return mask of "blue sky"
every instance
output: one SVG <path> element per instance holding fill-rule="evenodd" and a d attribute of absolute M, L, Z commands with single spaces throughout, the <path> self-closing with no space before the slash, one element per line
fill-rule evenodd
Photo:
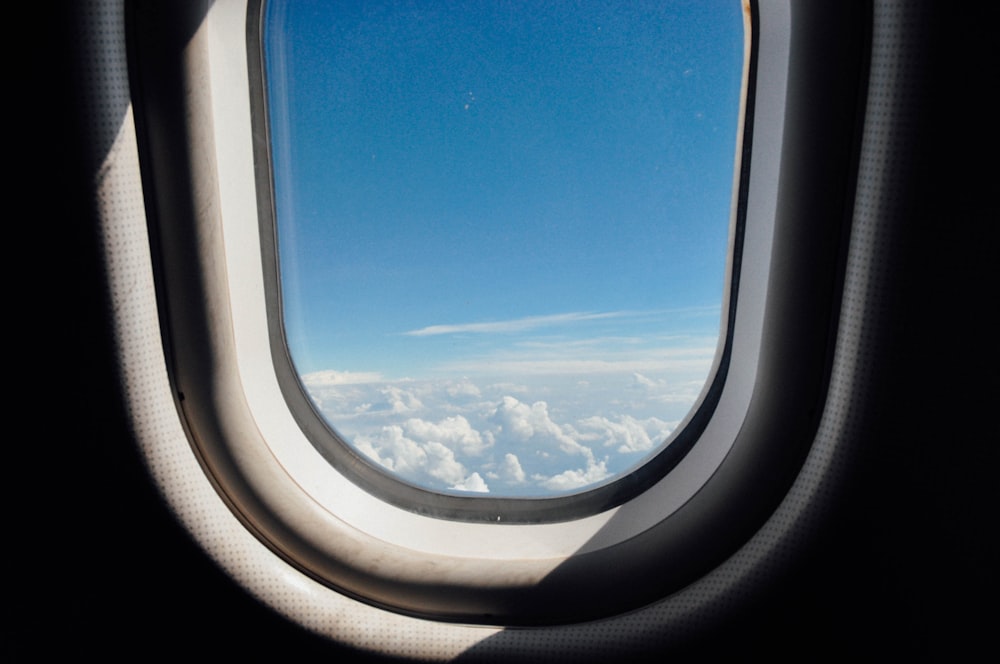
<path fill-rule="evenodd" d="M 335 3 L 269 2 L 265 43 L 284 315 L 292 359 L 334 427 L 379 462 L 417 483 L 441 489 L 489 488 L 518 495 L 578 488 L 642 461 L 690 407 L 709 368 L 717 339 L 729 226 L 743 53 L 743 13 L 739 2 L 468 2 Z M 615 433 L 595 420 L 646 432 L 653 446 L 616 454 Z M 540 458 L 520 484 L 508 456 Z M 568 458 L 567 482 L 552 481 Z M 535 434 L 519 425 L 535 422 Z"/>

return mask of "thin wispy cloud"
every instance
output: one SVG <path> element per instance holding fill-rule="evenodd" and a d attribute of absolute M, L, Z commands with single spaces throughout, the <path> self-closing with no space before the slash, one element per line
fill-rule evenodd
<path fill-rule="evenodd" d="M 327 370 L 322 370 L 305 374 L 301 376 L 303 383 L 311 387 L 318 387 L 338 385 L 356 385 L 382 382 L 384 378 L 379 372 L 362 372 Z"/>
<path fill-rule="evenodd" d="M 586 321 L 625 317 L 632 312 L 574 312 L 569 313 L 527 317 L 509 320 L 446 325 L 434 325 L 402 333 L 407 336 L 428 336 L 471 333 L 480 334 L 521 332 L 538 328 L 569 324 Z"/>
<path fill-rule="evenodd" d="M 640 311 L 588 312 L 574 312 L 526 317 L 497 321 L 434 325 L 404 332 L 403 335 L 417 337 L 460 334 L 517 333 L 541 328 L 567 325 L 598 320 L 633 318 L 648 318 L 669 315 L 683 315 L 687 316 L 718 315 L 720 307 L 712 305 L 708 306 Z"/>

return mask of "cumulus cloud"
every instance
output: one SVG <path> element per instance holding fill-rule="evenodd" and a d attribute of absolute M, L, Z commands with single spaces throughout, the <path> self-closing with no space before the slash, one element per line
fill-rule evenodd
<path fill-rule="evenodd" d="M 666 440 L 702 386 L 685 375 L 652 370 L 520 377 L 520 381 L 450 377 L 366 382 L 378 374 L 322 371 L 312 375 L 310 393 L 336 430 L 369 459 L 406 480 L 433 490 L 482 491 L 497 495 L 529 496 L 574 491 L 603 480 L 631 466 Z"/>
<path fill-rule="evenodd" d="M 440 443 L 434 442 L 428 442 L 422 445 L 426 453 L 427 463 L 426 470 L 433 477 L 446 484 L 452 485 L 463 481 L 467 473 L 466 468 L 456 460 L 454 453 L 451 449 Z"/>
<path fill-rule="evenodd" d="M 537 478 L 542 486 L 553 491 L 563 492 L 583 487 L 601 481 L 609 476 L 605 461 L 596 462 L 593 458 L 589 458 L 586 468 L 580 469 L 571 469 L 547 478 L 541 477 Z"/>
<path fill-rule="evenodd" d="M 464 379 L 454 383 L 449 383 L 445 389 L 446 393 L 451 397 L 477 397 L 481 396 L 481 390 L 473 383 L 469 379 Z"/>
<path fill-rule="evenodd" d="M 403 413 L 408 413 L 420 410 L 423 406 L 422 402 L 410 391 L 406 390 L 394 385 L 387 385 L 380 390 L 386 401 L 389 405 L 391 412 L 398 414 Z"/>
<path fill-rule="evenodd" d="M 510 483 L 519 484 L 523 484 L 526 480 L 526 474 L 521 465 L 517 456 L 512 453 L 506 453 L 500 467 L 499 477 Z"/>
<path fill-rule="evenodd" d="M 548 404 L 544 401 L 537 401 L 530 405 L 526 404 L 511 396 L 504 396 L 501 402 L 492 413 L 492 421 L 501 427 L 497 436 L 511 437 L 523 444 L 530 442 L 537 447 L 549 447 L 554 445 L 564 452 L 572 454 L 582 453 L 584 448 L 565 430 L 551 419 L 548 412 Z"/>
<path fill-rule="evenodd" d="M 465 491 L 485 493 L 489 493 L 489 488 L 487 484 L 479 474 L 478 472 L 474 472 L 462 481 L 450 487 L 451 489 Z"/>
<path fill-rule="evenodd" d="M 592 430 L 605 447 L 615 447 L 618 453 L 630 453 L 650 450 L 654 446 L 666 439 L 672 428 L 670 424 L 657 418 L 650 418 L 641 421 L 627 415 L 619 417 L 617 422 L 602 416 L 592 416 L 579 421 L 580 428 Z"/>
<path fill-rule="evenodd" d="M 405 436 L 401 427 L 397 425 L 391 425 L 382 428 L 379 436 L 373 438 L 361 436 L 355 438 L 354 445 L 371 459 L 389 469 L 405 477 L 410 478 L 420 475 L 422 470 L 427 467 L 427 455 L 425 451 L 417 442 L 410 439 Z"/>
<path fill-rule="evenodd" d="M 459 415 L 447 417 L 437 423 L 415 418 L 408 419 L 403 425 L 407 434 L 412 438 L 424 441 L 441 443 L 451 449 L 458 450 L 467 455 L 479 455 L 487 448 L 492 441 L 483 437 L 478 431 L 473 428 L 465 417 Z"/>
<path fill-rule="evenodd" d="M 451 486 L 464 482 L 468 477 L 468 472 L 464 465 L 457 460 L 453 451 L 439 442 L 418 442 L 406 436 L 402 428 L 397 425 L 384 426 L 378 436 L 372 437 L 362 436 L 355 439 L 354 444 L 360 451 L 374 461 L 405 479 L 429 486 Z"/>

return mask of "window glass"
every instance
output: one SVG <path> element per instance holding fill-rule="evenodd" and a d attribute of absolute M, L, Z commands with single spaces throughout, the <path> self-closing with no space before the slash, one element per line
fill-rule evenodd
<path fill-rule="evenodd" d="M 741 2 L 443 2 L 341 3 L 270 0 L 265 11 L 264 40 L 283 322 L 290 355 L 306 389 L 333 430 L 374 463 L 412 484 L 442 492 L 475 492 L 498 496 L 546 496 L 578 491 L 610 481 L 660 450 L 699 397 L 711 370 L 718 343 L 729 243 L 745 39 Z"/>

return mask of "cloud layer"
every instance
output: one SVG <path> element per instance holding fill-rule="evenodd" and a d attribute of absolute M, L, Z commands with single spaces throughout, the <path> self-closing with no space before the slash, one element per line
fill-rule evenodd
<path fill-rule="evenodd" d="M 616 474 L 631 469 L 657 451 L 699 395 L 710 362 L 702 356 L 697 369 L 652 376 L 637 372 L 580 374 L 525 375 L 527 381 L 513 382 L 502 376 L 386 381 L 376 374 L 323 371 L 303 376 L 303 382 L 322 413 L 343 438 L 368 458 L 407 481 L 432 490 L 485 493 L 501 496 L 537 496 L 574 492 L 612 479 Z"/>

